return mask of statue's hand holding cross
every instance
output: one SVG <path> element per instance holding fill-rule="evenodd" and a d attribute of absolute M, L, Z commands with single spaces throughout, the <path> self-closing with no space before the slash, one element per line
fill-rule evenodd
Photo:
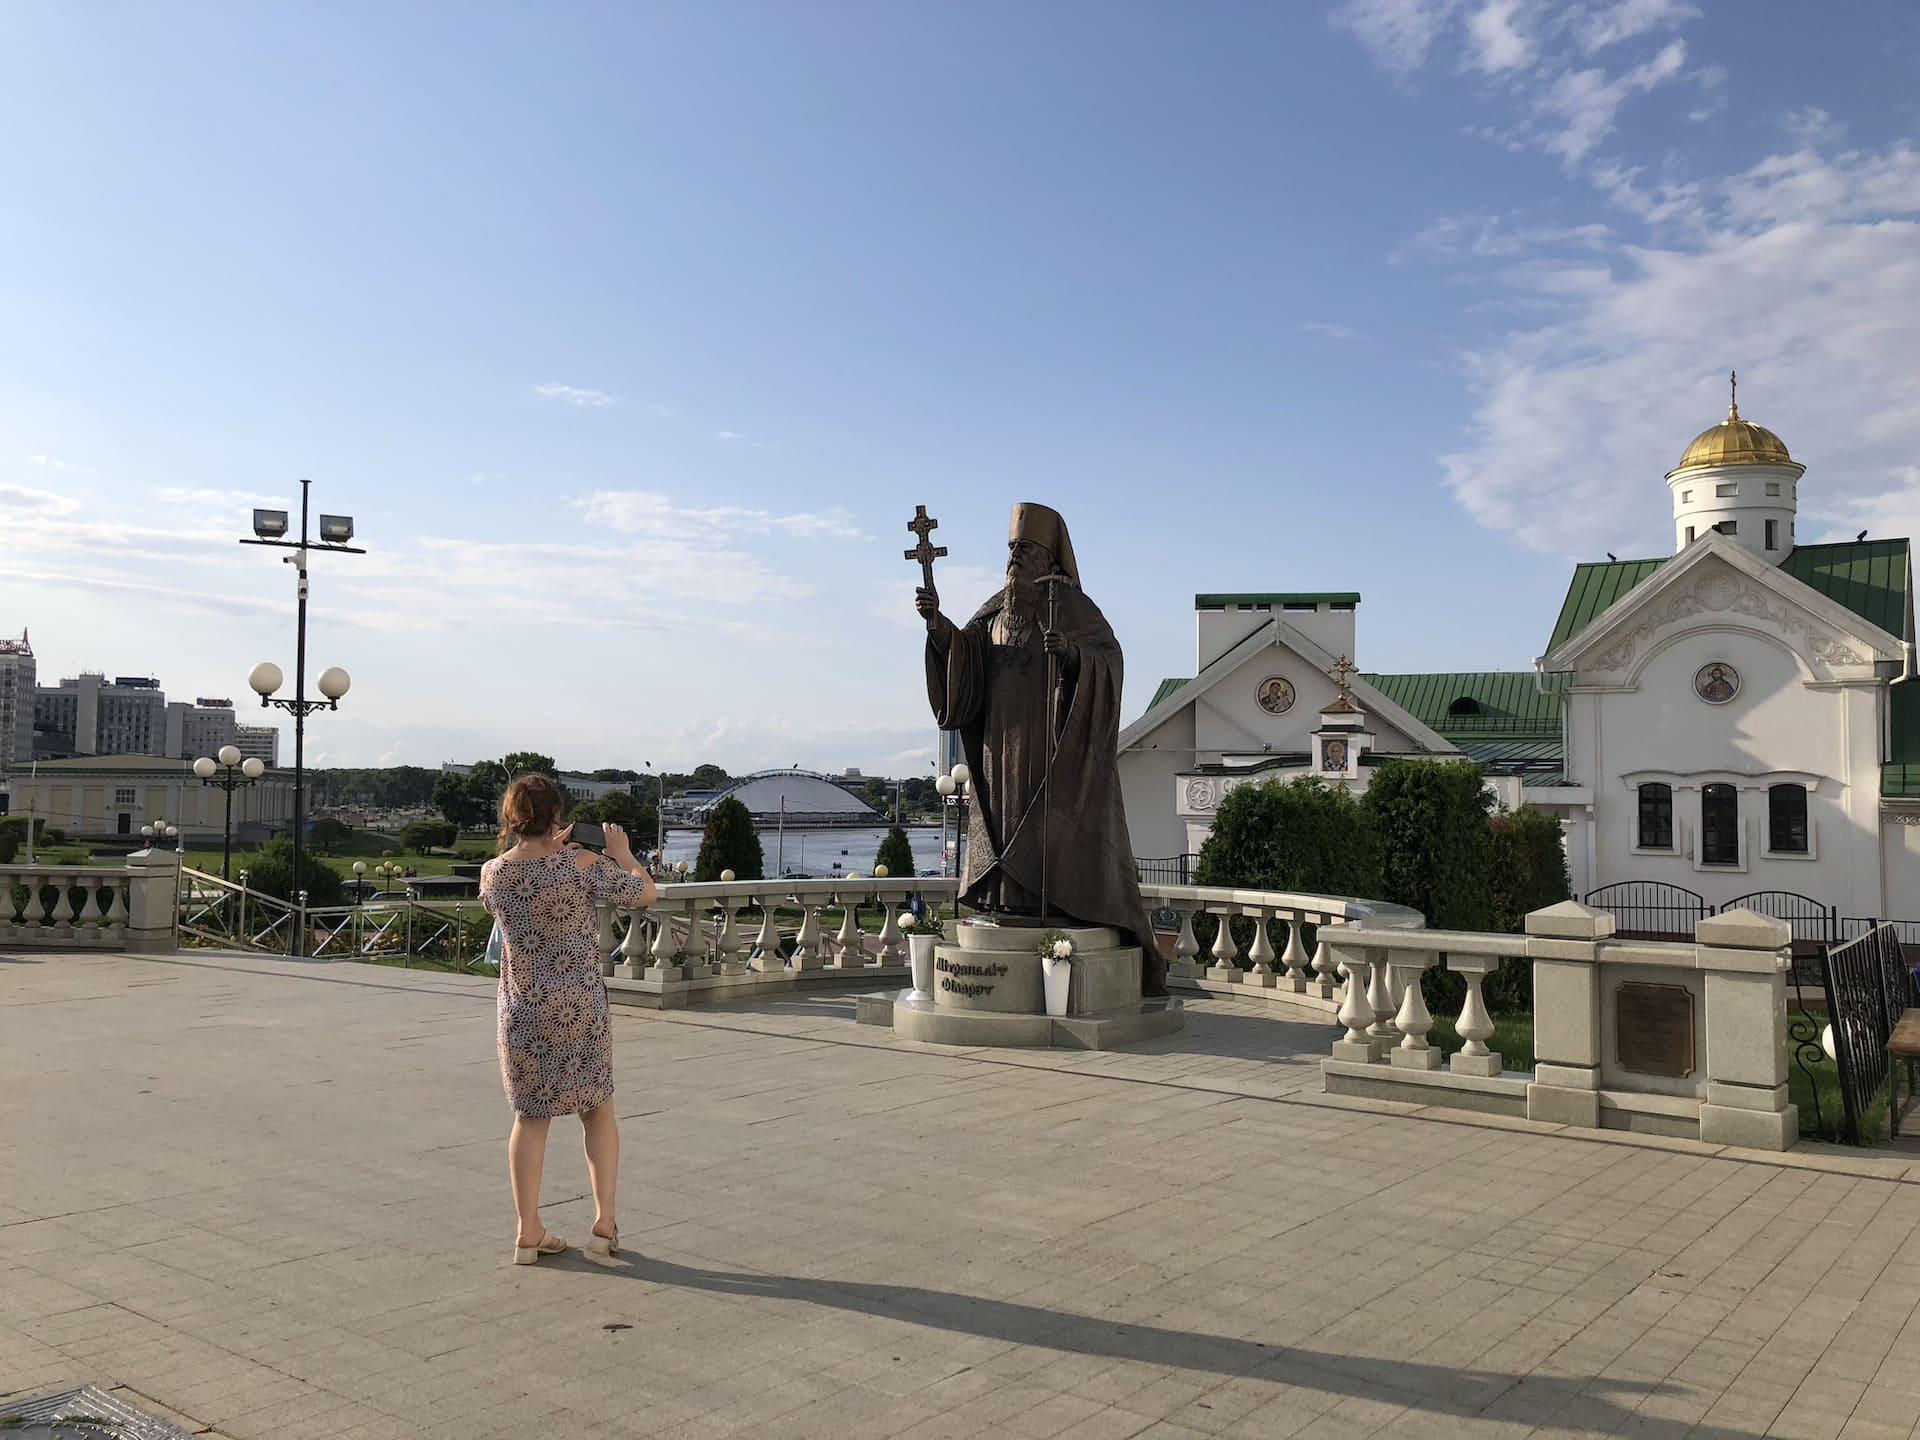
<path fill-rule="evenodd" d="M 930 631 L 937 631 L 946 623 L 939 610 L 939 599 L 934 584 L 932 566 L 935 559 L 947 556 L 947 547 L 931 545 L 929 538 L 931 531 L 938 527 L 938 520 L 928 516 L 925 505 L 917 505 L 914 516 L 907 524 L 907 529 L 917 537 L 918 545 L 903 552 L 907 560 L 920 562 L 924 582 L 916 591 L 916 610 L 926 622 Z"/>

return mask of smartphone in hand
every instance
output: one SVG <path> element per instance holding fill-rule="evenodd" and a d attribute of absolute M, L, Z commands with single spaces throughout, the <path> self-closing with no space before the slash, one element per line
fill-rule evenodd
<path fill-rule="evenodd" d="M 606 841 L 603 826 L 592 822 L 575 822 L 568 837 L 570 843 L 592 850 L 604 852 Z"/>

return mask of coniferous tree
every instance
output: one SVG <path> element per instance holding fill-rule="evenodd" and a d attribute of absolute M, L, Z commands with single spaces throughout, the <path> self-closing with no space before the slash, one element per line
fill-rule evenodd
<path fill-rule="evenodd" d="M 903 827 L 894 824 L 887 832 L 879 848 L 875 861 L 875 868 L 885 866 L 890 876 L 897 877 L 911 876 L 916 873 L 914 859 L 909 838 Z"/>
<path fill-rule="evenodd" d="M 725 870 L 732 870 L 740 881 L 763 879 L 764 856 L 760 840 L 754 828 L 750 812 L 737 798 L 728 797 L 715 804 L 709 813 L 696 864 L 695 879 L 705 882 L 718 881 Z"/>

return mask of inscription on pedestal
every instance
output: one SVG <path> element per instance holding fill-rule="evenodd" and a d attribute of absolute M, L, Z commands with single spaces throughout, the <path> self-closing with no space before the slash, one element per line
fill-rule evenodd
<path fill-rule="evenodd" d="M 985 997 L 991 995 L 999 982 L 1009 974 L 1009 966 L 1002 962 L 986 960 L 951 960 L 942 956 L 935 961 L 938 990 L 948 994 L 969 997 Z"/>
<path fill-rule="evenodd" d="M 1625 1071 L 1676 1078 L 1689 1077 L 1695 1070 L 1694 998 L 1687 986 L 1636 982 L 1621 982 L 1615 989 L 1616 1062 Z"/>

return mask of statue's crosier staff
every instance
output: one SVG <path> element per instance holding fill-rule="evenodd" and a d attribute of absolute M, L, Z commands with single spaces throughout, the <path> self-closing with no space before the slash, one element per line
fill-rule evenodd
<path fill-rule="evenodd" d="M 1057 710 L 1059 658 L 1050 649 L 1047 654 L 1047 695 L 1048 729 L 1042 791 L 1042 842 L 1040 900 L 1041 904 L 1040 923 L 1045 926 L 1049 919 L 1048 859 L 1050 848 L 1050 802 L 1053 765 L 1059 742 Z M 1055 608 L 1056 586 L 1070 582 L 1066 575 L 1057 570 L 1036 582 L 1046 587 L 1047 605 L 1043 637 L 1050 639 L 1055 631 Z"/>

